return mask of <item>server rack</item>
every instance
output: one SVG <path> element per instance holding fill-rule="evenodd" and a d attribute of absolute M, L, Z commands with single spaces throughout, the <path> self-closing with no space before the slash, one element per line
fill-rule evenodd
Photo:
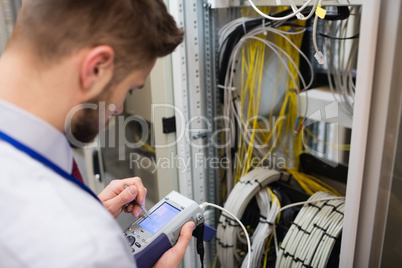
<path fill-rule="evenodd" d="M 395 160 L 401 114 L 401 82 L 398 73 L 401 55 L 398 51 L 401 33 L 401 1 L 381 1 L 377 0 L 367 1 L 329 1 L 323 1 L 323 5 L 362 5 L 362 14 L 360 32 L 359 55 L 357 67 L 357 83 L 350 157 L 346 195 L 346 204 L 340 261 L 340 267 L 358 267 L 379 266 L 387 261 L 382 259 L 384 238 Z M 225 20 L 231 8 L 247 5 L 247 1 L 215 0 L 194 1 L 169 1 L 170 9 L 178 21 L 180 26 L 184 27 L 187 36 L 184 44 L 173 56 L 173 71 L 175 79 L 175 104 L 183 107 L 186 116 L 203 115 L 211 119 L 220 108 L 216 101 L 218 93 L 216 78 L 216 40 L 217 28 L 220 20 Z M 180 191 L 198 202 L 205 200 L 220 203 L 216 180 L 219 175 L 208 169 L 201 170 L 193 165 L 189 179 L 190 172 L 180 178 Z M 287 5 L 288 1 L 258 0 L 255 4 L 267 6 Z M 179 145 L 178 154 L 188 158 L 193 153 L 191 148 Z M 210 148 L 202 152 L 207 156 L 216 156 L 217 152 Z M 194 194 L 198 188 L 209 189 L 208 193 Z M 199 132 L 200 136 L 210 139 L 209 133 Z M 196 267 L 188 259 L 184 267 Z M 216 223 L 213 216 L 208 219 L 212 224 Z M 298 5 L 302 5 L 304 1 L 294 1 Z M 217 123 L 211 129 L 218 129 Z M 187 103 L 186 97 L 191 98 Z"/>

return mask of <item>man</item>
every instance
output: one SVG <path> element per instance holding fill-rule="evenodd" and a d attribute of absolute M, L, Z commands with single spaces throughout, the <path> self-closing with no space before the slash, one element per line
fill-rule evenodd
<path fill-rule="evenodd" d="M 89 142 L 99 133 L 99 110 L 85 108 L 85 103 L 97 106 L 100 102 L 117 109 L 106 109 L 105 118 L 122 111 L 125 95 L 130 90 L 141 88 L 150 72 L 157 58 L 171 53 L 182 40 L 183 36 L 161 0 L 30 0 L 24 2 L 12 36 L 0 61 L 0 267 L 136 267 L 125 237 L 114 219 L 124 208 L 136 217 L 142 209 L 137 205 L 124 206 L 135 199 L 144 205 L 146 192 L 140 178 L 131 178 L 112 182 L 96 199 L 86 187 L 71 176 L 73 164 L 72 151 L 66 133 L 70 141 Z M 194 224 L 189 222 L 183 227 L 178 243 L 157 262 L 156 267 L 178 267 L 190 240 Z M 67 116 L 73 108 L 77 110 L 71 120 Z"/>

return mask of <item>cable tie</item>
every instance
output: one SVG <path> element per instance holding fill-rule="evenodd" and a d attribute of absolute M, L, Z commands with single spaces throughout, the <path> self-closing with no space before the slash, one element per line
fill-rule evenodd
<path fill-rule="evenodd" d="M 247 29 L 245 23 L 245 22 L 246 21 L 242 20 L 243 29 L 245 36 L 247 33 Z"/>
<path fill-rule="evenodd" d="M 228 226 L 233 227 L 237 227 L 241 226 L 238 224 L 234 224 L 230 222 L 226 221 L 225 223 L 219 221 L 219 222 L 217 223 L 221 225 L 223 229 L 226 229 Z"/>
<path fill-rule="evenodd" d="M 254 183 L 252 182 L 257 182 L 260 186 L 261 190 L 263 188 L 261 184 L 260 185 L 259 181 L 256 180 L 252 181 L 247 181 L 249 180 L 245 181 L 239 181 L 239 183 L 247 185 L 254 185 Z"/>
<path fill-rule="evenodd" d="M 293 260 L 297 263 L 298 262 L 302 262 L 300 263 L 304 264 L 304 260 L 301 259 L 297 257 Z"/>
<path fill-rule="evenodd" d="M 261 218 L 259 222 L 264 224 L 268 224 L 269 226 L 273 226 L 273 223 L 272 223 L 267 220 L 262 219 L 261 221 Z"/>
<path fill-rule="evenodd" d="M 266 37 L 268 33 L 265 27 L 266 27 L 265 24 L 265 16 L 262 21 L 262 27 L 263 33 Z"/>
<path fill-rule="evenodd" d="M 322 5 L 318 5 L 315 13 L 319 18 L 324 19 L 326 15 L 326 13 L 327 11 L 320 6 Z"/>
<path fill-rule="evenodd" d="M 225 216 L 223 212 L 221 215 L 225 217 L 225 223 L 227 223 L 227 225 L 231 226 L 236 227 L 240 226 L 236 221 L 226 215 Z M 220 223 L 223 225 L 224 225 L 224 223 Z"/>
<path fill-rule="evenodd" d="M 332 207 L 332 211 L 335 211 L 337 208 L 338 207 L 332 204 L 326 203 L 325 204 L 324 206 Z"/>
<path fill-rule="evenodd" d="M 255 182 L 258 183 L 259 187 L 260 185 L 260 190 L 264 188 L 263 187 L 260 182 L 256 179 L 255 178 Z"/>
<path fill-rule="evenodd" d="M 302 226 L 298 225 L 297 223 L 293 223 L 293 225 L 294 225 L 301 231 L 309 235 L 311 234 L 311 232 L 307 232 L 309 231 L 303 229 Z"/>
<path fill-rule="evenodd" d="M 224 85 L 218 84 L 217 87 L 221 89 L 229 89 L 233 91 L 236 91 L 236 87 L 225 87 Z"/>
<path fill-rule="evenodd" d="M 323 208 L 321 207 L 320 207 L 312 203 L 309 203 L 308 206 L 311 206 L 316 208 L 320 210 Z"/>
<path fill-rule="evenodd" d="M 315 223 L 314 222 L 313 226 L 318 229 L 323 231 L 325 235 L 327 232 L 327 230 L 320 226 L 319 226 Z"/>
<path fill-rule="evenodd" d="M 338 238 L 334 236 L 326 232 L 325 231 L 324 235 L 328 236 L 328 237 L 336 240 Z"/>
<path fill-rule="evenodd" d="M 334 205 L 330 204 L 325 204 L 325 206 L 333 207 L 332 208 L 332 212 L 335 212 L 341 214 L 343 217 L 344 213 L 341 211 L 340 211 L 337 209 L 338 207 Z"/>
<path fill-rule="evenodd" d="M 343 217 L 344 215 L 344 213 L 343 212 L 336 209 L 335 209 L 332 211 L 342 215 Z"/>
<path fill-rule="evenodd" d="M 337 208 L 335 205 L 326 203 L 325 202 L 324 206 L 332 207 L 333 209 L 333 210 Z"/>
<path fill-rule="evenodd" d="M 218 244 L 223 248 L 233 248 L 234 246 L 233 245 L 223 244 L 222 242 L 218 241 Z"/>
<path fill-rule="evenodd" d="M 290 257 L 293 259 L 295 258 L 294 255 L 293 255 L 288 252 L 284 252 L 284 256 L 287 257 L 289 256 Z"/>

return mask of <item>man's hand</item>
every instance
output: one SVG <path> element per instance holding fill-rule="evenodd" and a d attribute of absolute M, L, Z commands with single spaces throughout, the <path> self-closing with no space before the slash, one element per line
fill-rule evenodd
<path fill-rule="evenodd" d="M 132 213 L 133 216 L 138 217 L 142 209 L 139 205 L 135 203 L 129 203 L 135 200 L 142 205 L 145 205 L 145 199 L 147 191 L 139 177 L 130 178 L 119 180 L 114 180 L 97 196 L 101 201 L 107 210 L 116 218 L 120 214 L 123 209 L 128 213 Z M 128 187 L 124 188 L 126 184 Z M 126 203 L 129 205 L 125 207 Z"/>
<path fill-rule="evenodd" d="M 188 222 L 182 227 L 181 231 L 180 236 L 175 246 L 170 249 L 164 253 L 158 261 L 152 268 L 163 268 L 167 267 L 171 268 L 178 267 L 185 253 L 187 247 L 192 237 L 192 233 L 195 226 L 194 222 Z"/>

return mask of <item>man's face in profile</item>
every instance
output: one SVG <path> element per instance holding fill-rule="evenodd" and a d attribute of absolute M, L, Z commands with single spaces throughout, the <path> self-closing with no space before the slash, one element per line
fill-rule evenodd
<path fill-rule="evenodd" d="M 145 83 L 146 79 L 149 75 L 155 63 L 155 61 L 139 70 L 135 70 L 117 85 L 107 85 L 96 99 L 90 100 L 86 103 L 93 104 L 92 106 L 97 107 L 97 109 L 91 108 L 83 108 L 74 113 L 69 126 L 73 139 L 69 139 L 72 137 L 67 137 L 72 147 L 75 148 L 79 146 L 74 141 L 86 144 L 91 142 L 95 139 L 99 132 L 107 127 L 111 116 L 121 113 L 123 111 L 124 101 L 128 91 L 132 90 L 141 89 Z M 104 109 L 100 109 L 101 106 L 106 108 Z"/>

